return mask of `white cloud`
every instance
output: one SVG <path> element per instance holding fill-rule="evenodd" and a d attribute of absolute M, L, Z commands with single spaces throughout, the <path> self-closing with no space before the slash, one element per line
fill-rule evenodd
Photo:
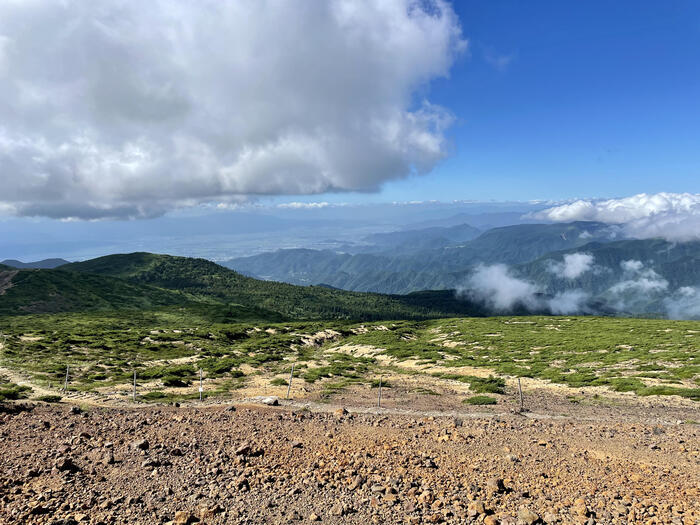
<path fill-rule="evenodd" d="M 309 203 L 301 202 L 290 202 L 288 203 L 282 203 L 277 205 L 278 208 L 287 209 L 318 209 L 325 208 L 331 206 L 339 206 L 339 204 L 332 205 L 327 202 L 307 202 Z"/>
<path fill-rule="evenodd" d="M 674 241 L 683 241 L 700 239 L 700 194 L 682 193 L 660 193 L 656 194 L 640 194 L 620 199 L 598 200 L 581 200 L 547 209 L 533 214 L 534 218 L 559 222 L 584 221 L 596 221 L 605 223 L 622 225 L 622 230 L 627 236 L 637 238 L 663 238 Z"/>
<path fill-rule="evenodd" d="M 175 207 L 210 202 L 239 202 L 243 196 L 317 194 L 329 191 L 374 191 L 385 181 L 428 171 L 447 153 L 444 131 L 453 119 L 445 109 L 415 98 L 432 79 L 447 76 L 456 55 L 466 48 L 456 14 L 445 0 L 310 0 L 302 3 L 265 0 L 231 0 L 122 2 L 118 0 L 48 2 L 30 0 L 0 3 L 0 206 L 17 214 L 91 218 L 153 216 Z"/>
<path fill-rule="evenodd" d="M 486 63 L 495 69 L 500 72 L 505 72 L 515 58 L 515 54 L 507 54 L 499 53 L 490 47 L 485 47 L 483 50 L 483 57 Z"/>
<path fill-rule="evenodd" d="M 487 305 L 492 310 L 498 312 L 507 312 L 520 305 L 533 310 L 538 308 L 539 302 L 536 296 L 538 289 L 535 284 L 518 278 L 512 275 L 510 270 L 505 264 L 496 264 L 490 266 L 480 265 L 468 279 L 466 289 L 462 291 L 475 300 Z"/>
<path fill-rule="evenodd" d="M 591 269 L 593 265 L 594 259 L 592 255 L 584 253 L 575 253 L 571 254 L 566 254 L 561 262 L 551 261 L 547 269 L 551 272 L 560 277 L 568 279 L 575 279 Z"/>
<path fill-rule="evenodd" d="M 508 266 L 503 264 L 488 265 L 481 265 L 476 268 L 462 289 L 458 290 L 458 294 L 469 297 L 470 299 L 485 305 L 493 312 L 502 313 L 509 312 L 517 308 L 523 308 L 532 312 L 543 312 L 548 311 L 554 314 L 563 314 L 590 313 L 587 303 L 591 296 L 586 292 L 578 289 L 560 292 L 549 298 L 542 294 L 540 289 L 535 283 L 516 277 Z"/>
<path fill-rule="evenodd" d="M 636 273 L 640 272 L 643 269 L 644 265 L 641 261 L 635 260 L 625 260 L 620 262 L 620 266 L 625 272 Z"/>
<path fill-rule="evenodd" d="M 700 319 L 700 286 L 696 287 L 685 286 L 680 288 L 672 295 L 663 300 L 669 318 L 674 319 Z"/>
<path fill-rule="evenodd" d="M 615 294 L 622 294 L 632 292 L 647 294 L 664 291 L 668 288 L 669 283 L 651 268 L 645 268 L 643 262 L 636 260 L 624 260 L 620 264 L 626 278 L 612 286 L 609 291 Z"/>
<path fill-rule="evenodd" d="M 558 315 L 563 314 L 563 315 L 587 313 L 586 303 L 590 300 L 590 295 L 582 290 L 571 290 L 558 293 L 551 299 L 547 303 L 548 306 L 552 313 Z"/>

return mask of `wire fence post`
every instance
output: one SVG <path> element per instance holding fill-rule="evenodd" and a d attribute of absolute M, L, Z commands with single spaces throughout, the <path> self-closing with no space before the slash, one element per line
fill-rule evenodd
<path fill-rule="evenodd" d="M 382 390 L 382 377 L 381 375 L 379 379 L 378 398 L 378 408 L 381 408 Z"/>
<path fill-rule="evenodd" d="M 199 399 L 200 403 L 202 401 L 203 389 L 202 369 L 200 368 L 199 388 Z"/>
<path fill-rule="evenodd" d="M 524 410 L 524 403 L 520 377 L 518 377 L 518 382 L 519 402 L 519 412 L 523 412 Z"/>
<path fill-rule="evenodd" d="M 294 370 L 295 364 L 293 364 L 291 370 L 289 379 L 288 383 L 288 387 L 287 392 L 286 399 L 289 399 L 290 397 L 290 393 L 293 377 Z"/>
<path fill-rule="evenodd" d="M 133 379 L 133 389 L 132 398 L 135 403 L 136 400 L 136 379 L 137 373 L 136 375 L 136 370 L 134 370 Z"/>
<path fill-rule="evenodd" d="M 69 377 L 69 365 L 67 365 L 66 370 L 66 374 L 65 378 L 63 391 L 66 392 L 67 390 L 68 381 Z"/>

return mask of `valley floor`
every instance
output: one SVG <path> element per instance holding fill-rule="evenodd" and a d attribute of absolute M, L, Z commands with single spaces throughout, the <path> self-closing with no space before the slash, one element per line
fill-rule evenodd
<path fill-rule="evenodd" d="M 251 403 L 169 406 L 113 407 L 7 403 L 0 415 L 0 523 L 294 523 L 623 523 L 700 524 L 700 425 L 691 419 L 699 414 L 691 402 L 664 405 L 632 397 L 613 406 L 582 401 L 575 403 L 552 392 L 538 396 L 531 391 L 528 400 L 534 413 L 519 415 L 494 407 L 465 407 L 445 412 L 395 402 L 389 392 L 384 409 L 372 408 L 369 398 L 348 411 L 338 405 L 283 402 L 280 408 Z M 568 402 L 570 415 L 561 413 Z"/>

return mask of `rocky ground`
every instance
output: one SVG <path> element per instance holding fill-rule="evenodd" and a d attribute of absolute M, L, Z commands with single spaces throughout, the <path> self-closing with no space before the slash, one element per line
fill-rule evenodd
<path fill-rule="evenodd" d="M 0 408 L 0 523 L 96 524 L 101 523 L 366 523 L 612 523 L 700 524 L 700 426 L 689 417 L 698 411 L 691 407 L 672 415 L 687 419 L 669 420 L 648 406 L 623 413 L 624 417 L 609 417 L 609 407 L 584 406 L 586 419 L 549 414 L 469 413 L 438 416 L 402 413 L 398 410 L 347 410 L 336 407 L 269 406 L 248 404 L 199 406 L 104 407 L 15 403 Z"/>

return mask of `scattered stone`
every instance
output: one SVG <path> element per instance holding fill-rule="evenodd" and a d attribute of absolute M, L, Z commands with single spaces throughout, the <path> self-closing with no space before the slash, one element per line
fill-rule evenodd
<path fill-rule="evenodd" d="M 576 514 L 582 517 L 586 517 L 589 515 L 589 511 L 586 502 L 583 498 L 577 498 L 573 504 L 573 509 Z"/>
<path fill-rule="evenodd" d="M 245 456 L 249 454 L 251 450 L 251 446 L 250 444 L 246 442 L 241 445 L 235 450 L 235 454 L 241 456 Z"/>
<path fill-rule="evenodd" d="M 73 460 L 69 457 L 63 456 L 57 459 L 54 466 L 58 470 L 62 472 L 75 472 L 81 469 L 73 462 Z"/>
<path fill-rule="evenodd" d="M 486 487 L 487 491 L 493 493 L 500 493 L 505 492 L 505 487 L 502 479 L 500 478 L 492 477 L 487 480 Z"/>
<path fill-rule="evenodd" d="M 145 450 L 149 449 L 149 444 L 148 440 L 144 439 L 142 439 L 132 442 L 131 447 L 132 449 L 139 450 Z"/>
<path fill-rule="evenodd" d="M 535 523 L 539 520 L 539 515 L 534 512 L 528 508 L 523 507 L 518 511 L 517 518 L 527 525 L 531 525 Z"/>
<path fill-rule="evenodd" d="M 481 500 L 476 500 L 469 503 L 467 508 L 468 512 L 468 516 L 473 517 L 481 515 L 486 513 L 484 502 Z"/>
<path fill-rule="evenodd" d="M 199 521 L 196 516 L 194 516 L 191 512 L 185 511 L 177 511 L 174 518 L 173 523 L 175 525 L 188 525 Z"/>
<path fill-rule="evenodd" d="M 277 406 L 279 405 L 279 401 L 277 397 L 271 396 L 269 397 L 264 397 L 260 400 L 262 404 L 264 404 L 268 406 Z"/>

